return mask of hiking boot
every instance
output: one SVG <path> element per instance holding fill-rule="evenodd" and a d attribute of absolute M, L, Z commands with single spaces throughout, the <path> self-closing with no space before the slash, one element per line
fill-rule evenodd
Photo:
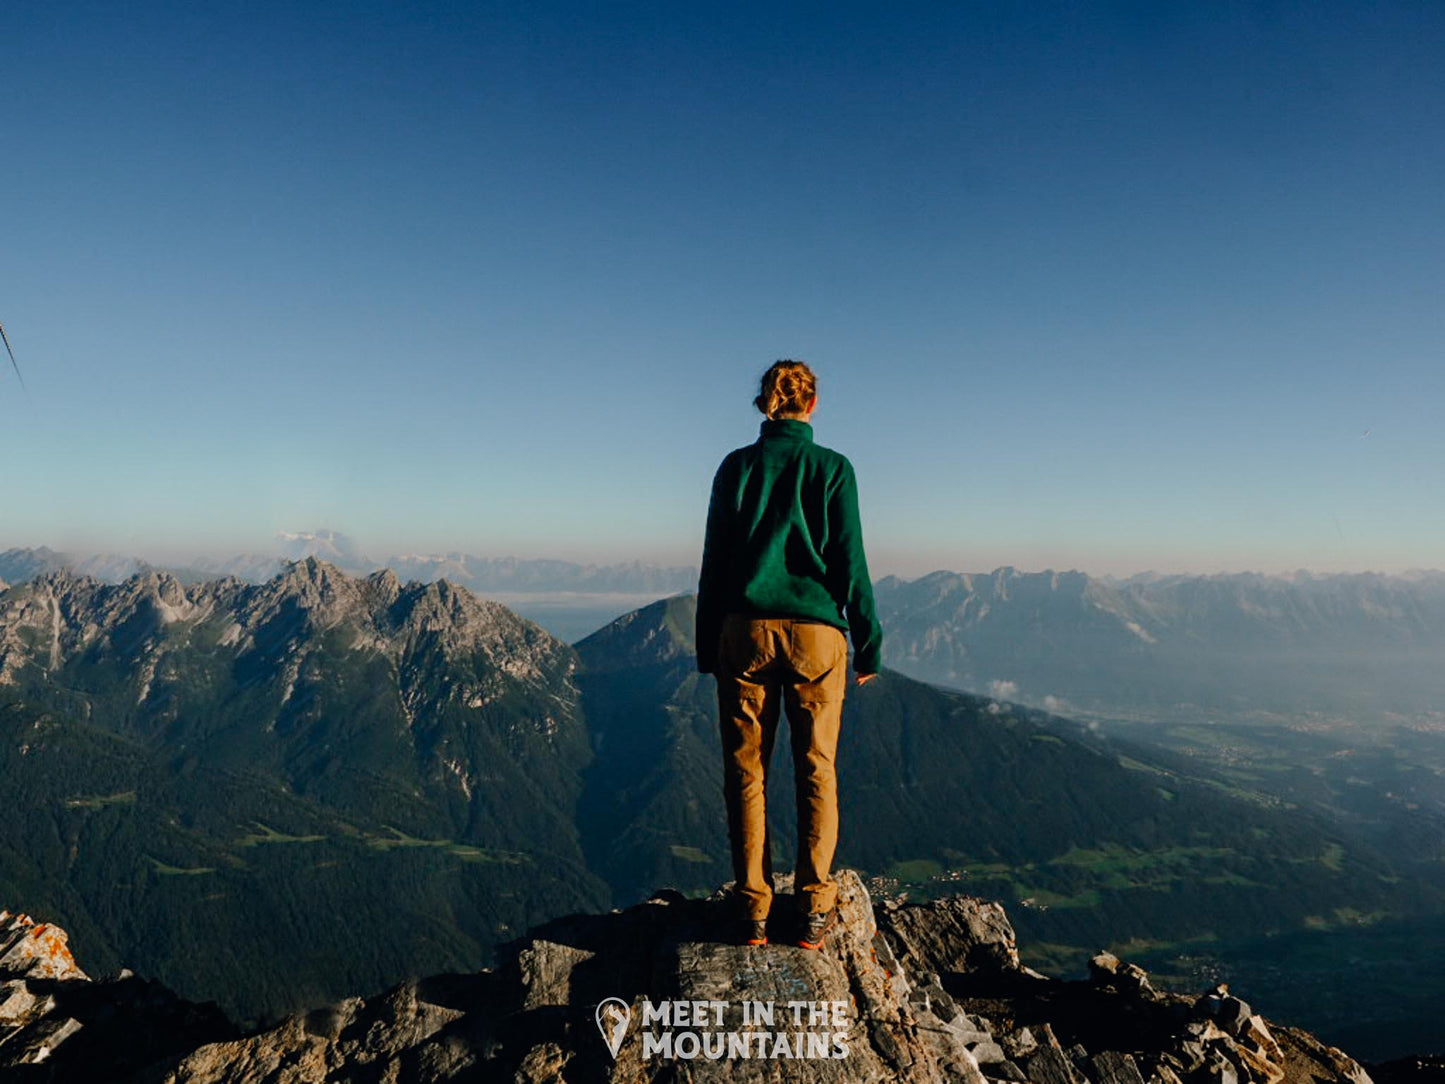
<path fill-rule="evenodd" d="M 827 932 L 835 926 L 837 919 L 837 909 L 833 908 L 825 912 L 813 912 L 803 915 L 801 929 L 796 943 L 801 949 L 820 950 L 823 946 Z"/>
<path fill-rule="evenodd" d="M 767 919 L 743 919 L 738 921 L 738 943 L 748 946 L 762 946 L 768 944 Z"/>

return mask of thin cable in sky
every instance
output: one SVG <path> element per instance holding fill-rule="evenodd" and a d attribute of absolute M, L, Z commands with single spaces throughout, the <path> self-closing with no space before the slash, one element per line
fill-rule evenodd
<path fill-rule="evenodd" d="M 22 389 L 27 391 L 14 354 L 2 324 L 0 324 L 0 340 L 3 340 L 6 349 Z"/>

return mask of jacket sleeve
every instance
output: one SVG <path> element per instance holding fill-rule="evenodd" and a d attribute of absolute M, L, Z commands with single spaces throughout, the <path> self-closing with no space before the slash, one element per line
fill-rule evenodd
<path fill-rule="evenodd" d="M 827 562 L 834 596 L 843 601 L 854 650 L 854 670 L 861 674 L 877 673 L 881 666 L 882 629 L 876 614 L 871 584 L 864 550 L 855 474 L 852 465 L 846 459 L 831 499 L 828 520 L 832 529 Z"/>
<path fill-rule="evenodd" d="M 727 497 L 724 480 L 726 460 L 715 473 L 709 503 L 697 597 L 695 640 L 698 672 L 707 674 L 715 672 L 722 617 L 721 609 L 727 558 L 726 524 L 728 519 Z"/>

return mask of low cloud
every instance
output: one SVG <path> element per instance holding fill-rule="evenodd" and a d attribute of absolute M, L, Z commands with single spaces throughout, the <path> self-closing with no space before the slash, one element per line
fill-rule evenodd
<path fill-rule="evenodd" d="M 990 696 L 996 699 L 1006 700 L 1017 699 L 1019 694 L 1019 688 L 1016 682 L 1005 680 L 995 680 L 990 682 L 989 688 Z"/>

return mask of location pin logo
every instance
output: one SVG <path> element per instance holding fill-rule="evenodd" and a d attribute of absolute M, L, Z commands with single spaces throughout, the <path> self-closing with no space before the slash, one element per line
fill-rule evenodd
<path fill-rule="evenodd" d="M 597 1006 L 595 1017 L 597 1025 L 613 1059 L 615 1060 L 626 1033 L 631 1014 L 629 1004 L 616 997 L 608 997 Z"/>

